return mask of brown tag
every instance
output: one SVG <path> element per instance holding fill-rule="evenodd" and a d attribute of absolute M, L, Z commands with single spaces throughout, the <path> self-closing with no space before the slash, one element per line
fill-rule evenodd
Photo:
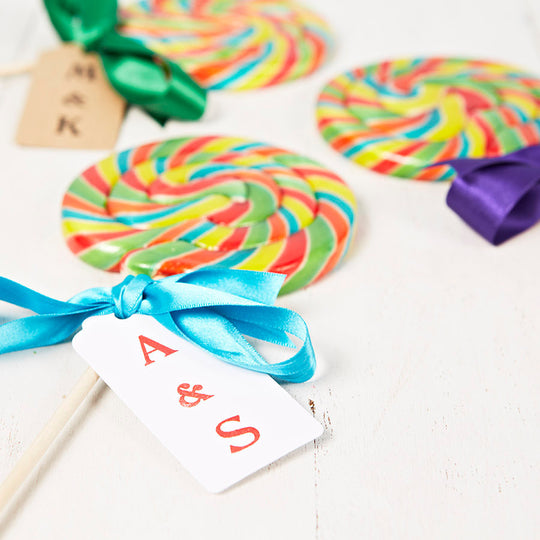
<path fill-rule="evenodd" d="M 93 53 L 84 53 L 76 44 L 65 44 L 59 48 L 45 53 L 39 59 L 33 71 L 33 79 L 16 137 L 16 142 L 22 145 L 82 149 L 110 149 L 114 147 L 123 117 L 125 106 L 125 102 L 111 87 L 104 73 L 98 56 Z"/>

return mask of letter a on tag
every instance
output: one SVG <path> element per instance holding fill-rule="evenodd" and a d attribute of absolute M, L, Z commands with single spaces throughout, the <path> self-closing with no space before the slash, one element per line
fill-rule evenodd
<path fill-rule="evenodd" d="M 142 335 L 139 335 L 139 340 L 145 360 L 146 361 L 145 366 L 152 364 L 155 360 L 150 359 L 150 354 L 160 350 L 166 357 L 178 351 L 173 349 L 172 349 L 156 341 Z"/>

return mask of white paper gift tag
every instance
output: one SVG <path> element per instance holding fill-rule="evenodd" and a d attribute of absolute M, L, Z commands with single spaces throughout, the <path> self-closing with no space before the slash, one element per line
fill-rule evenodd
<path fill-rule="evenodd" d="M 295 449 L 320 436 L 323 430 L 321 425 L 269 376 L 227 364 L 171 332 L 150 316 L 134 315 L 124 320 L 111 315 L 88 318 L 73 341 L 74 348 L 198 481 L 211 492 L 219 492 Z"/>

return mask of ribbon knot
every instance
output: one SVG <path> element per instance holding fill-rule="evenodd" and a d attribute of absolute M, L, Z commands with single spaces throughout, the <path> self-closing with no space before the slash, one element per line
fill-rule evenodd
<path fill-rule="evenodd" d="M 117 318 L 124 319 L 129 317 L 139 311 L 143 298 L 144 292 L 148 284 L 152 282 L 152 279 L 145 275 L 139 275 L 135 277 L 130 275 L 120 284 L 112 288 L 111 292 L 114 303 L 114 313 Z"/>
<path fill-rule="evenodd" d="M 185 120 L 198 120 L 202 115 L 206 105 L 206 90 L 202 88 L 175 63 L 159 55 L 133 39 L 121 35 L 116 31 L 117 19 L 117 0 L 44 0 L 45 6 L 54 27 L 63 41 L 79 43 L 86 51 L 94 51 L 100 56 L 105 73 L 113 88 L 130 103 L 141 107 L 159 122 L 163 124 L 171 117 Z"/>
<path fill-rule="evenodd" d="M 38 314 L 0 325 L 0 354 L 13 351 L 55 344 L 71 338 L 87 317 L 113 314 L 120 318 L 127 318 L 137 313 L 151 316 L 171 331 L 229 363 L 243 368 L 268 374 L 278 380 L 289 382 L 302 382 L 312 377 L 315 367 L 315 359 L 306 323 L 296 312 L 273 305 L 286 276 L 271 273 L 215 268 L 208 268 L 155 281 L 144 275 L 130 276 L 113 288 L 94 288 L 83 291 L 66 302 L 53 299 L 0 276 L 0 299 L 31 310 Z M 301 344 L 289 359 L 278 363 L 268 363 L 243 336 L 283 346 L 295 347 L 288 334 L 298 337 Z"/>

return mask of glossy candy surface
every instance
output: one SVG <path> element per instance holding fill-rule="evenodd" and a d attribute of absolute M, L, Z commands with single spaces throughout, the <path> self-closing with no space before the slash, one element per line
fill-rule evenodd
<path fill-rule="evenodd" d="M 342 259 L 350 243 L 355 219 L 355 201 L 352 193 L 340 178 L 312 160 L 266 144 L 228 137 L 210 136 L 178 139 L 149 144 L 112 155 L 83 172 L 71 185 L 63 200 L 63 231 L 69 248 L 83 261 L 104 270 L 146 274 L 156 278 L 207 266 L 269 271 L 288 275 L 281 293 L 298 289 L 322 277 Z"/>
<path fill-rule="evenodd" d="M 317 107 L 318 126 L 324 138 L 338 151 L 355 162 L 378 172 L 391 175 L 429 181 L 453 178 L 453 170 L 448 166 L 425 167 L 436 162 L 461 157 L 494 157 L 512 152 L 522 147 L 540 143 L 540 79 L 513 67 L 489 62 L 454 58 L 421 58 L 394 60 L 371 65 L 344 73 L 328 83 L 319 96 Z"/>
<path fill-rule="evenodd" d="M 291 0 L 148 0 L 127 6 L 120 11 L 123 23 L 119 30 L 123 34 L 134 38 L 153 50 L 175 61 L 200 84 L 209 89 L 252 89 L 276 84 L 304 76 L 314 71 L 326 58 L 331 41 L 329 29 L 325 22 L 310 10 Z"/>

